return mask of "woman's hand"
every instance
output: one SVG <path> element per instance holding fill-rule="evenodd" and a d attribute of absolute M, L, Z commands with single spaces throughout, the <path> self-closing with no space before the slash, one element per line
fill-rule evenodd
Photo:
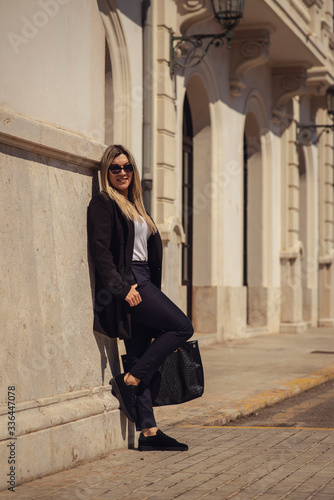
<path fill-rule="evenodd" d="M 138 284 L 133 284 L 135 285 L 132 285 L 130 290 L 128 294 L 125 298 L 125 299 L 129 304 L 132 308 L 133 307 L 139 304 L 142 300 L 140 295 L 139 292 L 136 291 Z"/>

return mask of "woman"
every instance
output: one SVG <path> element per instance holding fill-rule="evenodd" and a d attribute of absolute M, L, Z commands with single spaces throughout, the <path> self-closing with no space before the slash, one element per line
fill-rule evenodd
<path fill-rule="evenodd" d="M 136 422 L 136 428 L 141 431 L 138 447 L 140 451 L 159 450 L 188 450 L 188 446 L 168 436 L 158 429 L 155 421 L 149 383 L 166 356 L 188 340 L 193 335 L 193 328 L 189 320 L 179 308 L 161 292 L 161 276 L 162 248 L 161 239 L 155 224 L 144 209 L 139 175 L 134 158 L 128 150 L 119 145 L 111 145 L 104 153 L 101 162 L 101 175 L 102 191 L 91 200 L 88 210 L 88 235 L 90 248 L 96 269 L 96 283 L 94 313 L 94 329 L 112 338 L 119 337 L 125 341 L 129 371 L 114 377 L 110 383 L 123 411 L 130 420 Z"/>

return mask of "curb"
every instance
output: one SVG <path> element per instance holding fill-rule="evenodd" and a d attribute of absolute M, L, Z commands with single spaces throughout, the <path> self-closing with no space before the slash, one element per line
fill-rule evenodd
<path fill-rule="evenodd" d="M 260 409 L 280 403 L 279 402 L 292 397 L 313 387 L 318 386 L 326 382 L 334 379 L 334 364 L 323 369 L 316 371 L 305 377 L 297 378 L 289 382 L 278 387 L 241 400 L 222 407 L 209 413 L 202 415 L 201 419 L 197 417 L 188 421 L 188 425 L 215 426 L 221 426 L 225 425 L 229 422 L 249 415 Z"/>

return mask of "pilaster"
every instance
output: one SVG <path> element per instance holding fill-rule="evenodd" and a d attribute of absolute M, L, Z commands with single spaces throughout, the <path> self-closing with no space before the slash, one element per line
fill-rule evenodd
<path fill-rule="evenodd" d="M 156 23 L 156 38 L 155 42 L 156 48 L 156 58 L 155 65 L 158 81 L 155 88 L 155 93 L 152 97 L 154 101 L 156 127 L 152 135 L 156 137 L 156 148 L 154 154 L 156 168 L 155 175 L 155 188 L 156 200 L 155 215 L 156 221 L 160 224 L 165 224 L 168 218 L 176 216 L 176 206 L 175 202 L 177 194 L 176 189 L 177 184 L 176 179 L 176 134 L 177 130 L 176 125 L 176 118 L 174 80 L 171 79 L 169 68 L 169 27 L 177 32 L 177 8 L 174 2 L 170 0 L 168 1 L 158 0 L 156 7 L 157 16 Z M 168 238 L 173 239 L 172 233 Z"/>
<path fill-rule="evenodd" d="M 306 330 L 307 326 L 303 319 L 302 259 L 304 252 L 303 246 L 299 238 L 299 172 L 298 157 L 295 145 L 296 129 L 295 118 L 299 117 L 299 106 L 294 102 L 290 112 L 288 125 L 282 136 L 282 199 L 284 204 L 282 208 L 282 247 L 280 252 L 281 266 L 281 321 L 280 330 L 299 332 Z M 304 83 L 304 76 L 298 72 L 293 72 L 289 69 L 286 73 L 281 71 L 276 73 L 276 90 L 275 117 L 283 119 L 285 107 L 289 99 L 299 91 Z"/>

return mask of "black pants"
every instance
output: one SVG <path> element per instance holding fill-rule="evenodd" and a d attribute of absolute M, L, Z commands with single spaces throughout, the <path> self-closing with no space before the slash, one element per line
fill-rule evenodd
<path fill-rule="evenodd" d="M 134 283 L 138 283 L 137 290 L 141 294 L 142 302 L 138 305 L 131 308 L 132 324 L 132 338 L 125 341 L 128 363 L 132 375 L 141 380 L 138 388 L 137 405 L 138 418 L 136 424 L 137 430 L 156 426 L 152 404 L 151 393 L 149 387 L 150 381 L 165 358 L 178 347 L 186 342 L 192 335 L 194 331 L 191 323 L 184 313 L 165 295 L 151 282 L 148 264 L 143 262 L 133 262 L 132 269 L 134 276 Z"/>

